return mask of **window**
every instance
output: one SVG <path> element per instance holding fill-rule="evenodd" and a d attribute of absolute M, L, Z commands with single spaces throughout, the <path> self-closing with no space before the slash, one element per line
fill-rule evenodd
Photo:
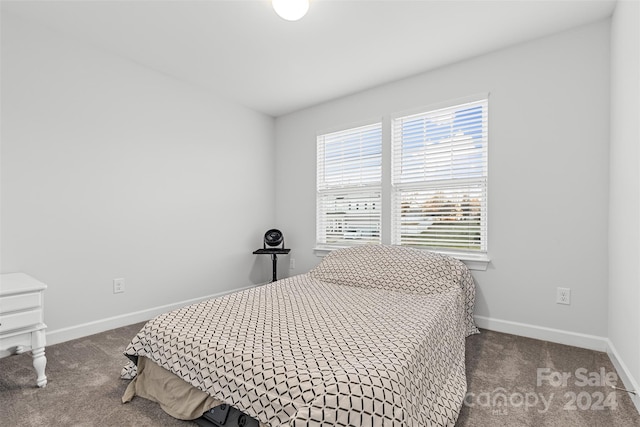
<path fill-rule="evenodd" d="M 488 196 L 488 96 L 484 95 L 446 104 L 443 108 L 436 107 L 388 117 L 375 124 L 319 135 L 317 141 L 317 236 L 316 249 L 321 253 L 332 248 L 371 243 L 384 243 L 423 248 L 450 254 L 464 260 L 473 269 L 485 269 L 488 262 L 487 200 Z"/>
<path fill-rule="evenodd" d="M 382 123 L 373 124 L 318 136 L 317 143 L 317 245 L 324 247 L 338 247 L 381 242 L 381 188 L 382 154 Z"/>
<path fill-rule="evenodd" d="M 488 164 L 487 158 L 488 126 L 488 99 L 481 100 L 392 119 L 392 243 L 438 250 L 481 254 L 487 252 L 487 186 Z"/>

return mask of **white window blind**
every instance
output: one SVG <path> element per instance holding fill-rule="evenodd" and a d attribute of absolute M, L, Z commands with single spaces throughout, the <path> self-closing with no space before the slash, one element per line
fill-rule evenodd
<path fill-rule="evenodd" d="M 487 253 L 487 241 L 488 109 L 487 98 L 450 107 L 396 118 L 392 120 L 392 243 L 402 245 L 456 252 Z"/>
<path fill-rule="evenodd" d="M 381 175 L 382 153 L 382 130 L 381 123 L 373 124 L 318 136 L 317 141 L 317 247 L 337 247 L 368 243 L 380 243 L 381 215 Z"/>

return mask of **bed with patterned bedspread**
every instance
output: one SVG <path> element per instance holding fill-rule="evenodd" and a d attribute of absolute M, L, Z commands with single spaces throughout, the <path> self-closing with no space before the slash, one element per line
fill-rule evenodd
<path fill-rule="evenodd" d="M 367 245 L 333 251 L 308 273 L 194 304 L 159 316 L 147 323 L 133 339 L 124 352 L 132 360 L 146 358 L 217 401 L 224 401 L 269 426 L 449 426 L 455 424 L 466 392 L 465 361 L 465 337 L 478 331 L 472 318 L 475 295 L 474 282 L 466 266 L 458 260 L 432 252 L 395 246 Z"/>

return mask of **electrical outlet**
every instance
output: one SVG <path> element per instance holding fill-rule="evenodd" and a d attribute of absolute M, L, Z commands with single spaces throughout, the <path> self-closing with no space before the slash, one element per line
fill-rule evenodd
<path fill-rule="evenodd" d="M 561 304 L 570 305 L 571 301 L 571 292 L 570 288 L 557 287 L 557 292 L 556 303 Z"/>
<path fill-rule="evenodd" d="M 123 293 L 125 290 L 125 279 L 123 278 L 116 278 L 118 279 L 113 279 L 113 292 L 114 294 L 119 293 Z"/>
<path fill-rule="evenodd" d="M 290 270 L 294 270 L 295 268 L 295 260 L 294 258 L 290 258 Z"/>

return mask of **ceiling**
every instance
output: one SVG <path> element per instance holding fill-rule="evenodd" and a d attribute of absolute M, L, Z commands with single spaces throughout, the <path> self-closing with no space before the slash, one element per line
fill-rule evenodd
<path fill-rule="evenodd" d="M 332 99 L 344 96 L 488 52 L 606 18 L 612 14 L 616 0 L 421 0 L 406 1 L 312 0 L 308 15 L 294 23 L 277 17 L 268 0 L 187 0 L 151 1 L 147 0 L 95 1 L 2 1 L 2 12 L 42 24 L 150 68 L 275 117 Z"/>

